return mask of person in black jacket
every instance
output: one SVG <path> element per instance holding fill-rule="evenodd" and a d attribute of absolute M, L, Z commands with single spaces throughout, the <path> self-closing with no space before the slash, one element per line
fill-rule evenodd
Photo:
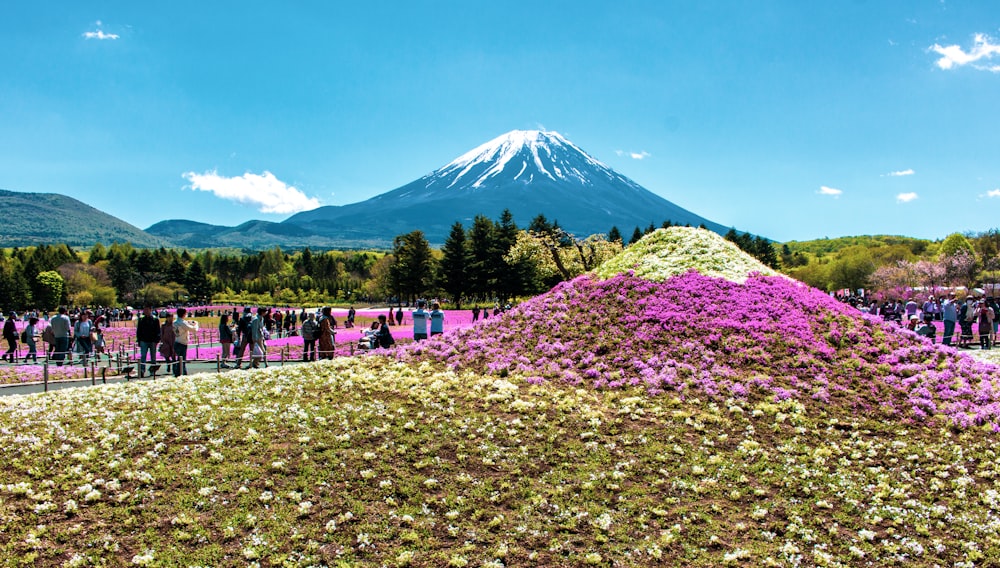
<path fill-rule="evenodd" d="M 152 306 L 146 305 L 143 309 L 143 313 L 139 318 L 136 325 L 136 338 L 140 351 L 140 361 L 139 376 L 144 377 L 146 369 L 147 352 L 150 359 L 150 364 L 156 364 L 156 353 L 157 345 L 160 340 L 160 323 L 157 317 L 152 314 Z"/>
<path fill-rule="evenodd" d="M 395 342 L 392 336 L 388 325 L 386 316 L 381 313 L 378 317 L 380 327 L 377 336 L 377 342 L 379 347 L 384 348 L 390 348 Z"/>

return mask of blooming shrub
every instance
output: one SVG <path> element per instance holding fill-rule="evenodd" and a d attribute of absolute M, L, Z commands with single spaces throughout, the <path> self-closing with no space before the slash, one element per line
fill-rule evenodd
<path fill-rule="evenodd" d="M 592 387 L 644 386 L 650 393 L 671 392 L 713 399 L 763 397 L 776 401 L 791 399 L 915 419 L 944 415 L 960 427 L 1000 422 L 996 368 L 931 344 L 909 332 L 875 321 L 811 288 L 782 277 L 751 276 L 742 284 L 689 272 L 659 283 L 624 274 L 603 281 L 586 275 L 560 285 L 548 293 L 521 304 L 501 320 L 491 321 L 400 350 L 403 360 L 439 360 L 457 369 L 469 369 L 494 374 L 520 374 L 537 381 L 547 380 Z"/>
<path fill-rule="evenodd" d="M 631 245 L 618 255 L 601 265 L 595 272 L 599 278 L 606 279 L 631 271 L 635 276 L 649 280 L 660 281 L 694 270 L 704 275 L 717 277 L 741 283 L 751 274 L 777 275 L 775 271 L 745 253 L 733 243 L 708 230 L 683 227 L 672 227 L 654 231 Z"/>

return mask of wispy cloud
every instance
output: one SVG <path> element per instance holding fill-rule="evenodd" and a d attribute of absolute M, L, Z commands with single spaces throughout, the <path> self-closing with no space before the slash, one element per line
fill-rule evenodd
<path fill-rule="evenodd" d="M 96 31 L 92 31 L 86 32 L 82 35 L 87 39 L 110 40 L 116 40 L 120 37 L 118 34 L 110 33 L 106 33 L 100 29 Z"/>
<path fill-rule="evenodd" d="M 907 203 L 917 199 L 918 198 L 918 194 L 914 192 L 908 192 L 904 193 L 901 193 L 896 196 L 897 203 Z"/>
<path fill-rule="evenodd" d="M 1000 44 L 994 44 L 988 35 L 980 33 L 974 35 L 972 49 L 967 52 L 959 45 L 942 46 L 934 43 L 929 49 L 941 56 L 936 62 L 937 67 L 946 70 L 969 65 L 976 69 L 994 72 L 1000 72 L 1000 64 L 994 63 L 993 56 L 1000 56 Z"/>
<path fill-rule="evenodd" d="M 895 171 L 885 174 L 886 176 L 893 177 L 898 177 L 914 175 L 915 171 L 912 169 L 907 169 L 905 170 Z"/>
<path fill-rule="evenodd" d="M 616 150 L 616 155 L 621 156 L 627 156 L 635 160 L 642 160 L 648 157 L 651 157 L 651 154 L 645 151 L 637 152 L 628 152 L 621 150 Z"/>
<path fill-rule="evenodd" d="M 998 188 L 987 191 L 986 196 L 990 198 L 1000 198 L 1000 188 Z"/>
<path fill-rule="evenodd" d="M 95 23 L 97 30 L 93 31 L 84 32 L 83 37 L 87 39 L 108 40 L 118 40 L 120 35 L 112 33 L 107 33 L 102 30 L 102 21 L 98 20 Z"/>
<path fill-rule="evenodd" d="M 840 189 L 834 188 L 826 186 L 821 186 L 817 193 L 821 195 L 826 195 L 836 197 L 834 198 L 838 197 L 844 192 Z"/>
<path fill-rule="evenodd" d="M 262 213 L 289 214 L 313 209 L 320 206 L 319 200 L 314 197 L 307 197 L 302 191 L 279 180 L 269 170 L 260 175 L 248 172 L 241 176 L 233 177 L 220 176 L 215 170 L 201 174 L 193 172 L 184 173 L 183 176 L 190 184 L 191 189 L 211 192 L 220 198 L 253 205 Z"/>

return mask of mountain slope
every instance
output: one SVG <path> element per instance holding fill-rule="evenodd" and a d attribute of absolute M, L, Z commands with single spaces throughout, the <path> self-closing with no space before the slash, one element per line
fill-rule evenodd
<path fill-rule="evenodd" d="M 216 248 L 220 247 L 259 250 L 267 249 L 277 246 L 288 248 L 309 246 L 313 247 L 332 248 L 338 246 L 339 242 L 328 236 L 318 235 L 305 227 L 259 220 L 253 220 L 234 227 L 215 225 L 185 220 L 167 220 L 152 225 L 146 231 L 155 236 L 168 240 L 178 246 L 194 248 Z"/>
<path fill-rule="evenodd" d="M 0 190 L 0 210 L 4 210 L 4 222 L 0 224 L 0 246 L 29 246 L 45 243 L 64 243 L 76 247 L 88 247 L 98 242 L 109 244 L 116 241 L 129 242 L 138 247 L 171 246 L 166 241 L 77 200 L 60 194 L 19 192 Z"/>
<path fill-rule="evenodd" d="M 468 224 L 478 213 L 496 219 L 505 208 L 510 209 L 519 225 L 525 226 L 539 213 L 556 220 L 569 232 L 582 236 L 606 231 L 616 225 L 625 232 L 635 226 L 657 225 L 668 219 L 675 224 L 705 225 L 713 231 L 724 233 L 727 228 L 690 212 L 649 191 L 590 156 L 556 132 L 530 131 L 512 131 L 474 149 L 439 169 L 407 185 L 362 202 L 338 207 L 322 207 L 294 215 L 282 223 L 307 227 L 312 231 L 349 240 L 365 235 L 390 241 L 395 235 L 417 229 L 423 230 L 432 243 L 442 243 L 455 220 Z"/>

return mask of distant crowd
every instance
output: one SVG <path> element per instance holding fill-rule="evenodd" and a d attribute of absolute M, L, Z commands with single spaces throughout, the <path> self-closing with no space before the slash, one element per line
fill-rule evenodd
<path fill-rule="evenodd" d="M 955 292 L 949 292 L 943 295 L 930 295 L 920 298 L 913 296 L 901 299 L 879 301 L 872 298 L 851 296 L 840 299 L 864 312 L 898 324 L 936 341 L 937 329 L 933 322 L 942 321 L 943 327 L 941 343 L 945 345 L 955 344 L 959 348 L 970 349 L 975 338 L 981 349 L 993 349 L 1000 324 L 1000 303 L 992 296 L 969 294 L 960 300 Z M 959 332 L 956 339 L 956 327 Z"/>

